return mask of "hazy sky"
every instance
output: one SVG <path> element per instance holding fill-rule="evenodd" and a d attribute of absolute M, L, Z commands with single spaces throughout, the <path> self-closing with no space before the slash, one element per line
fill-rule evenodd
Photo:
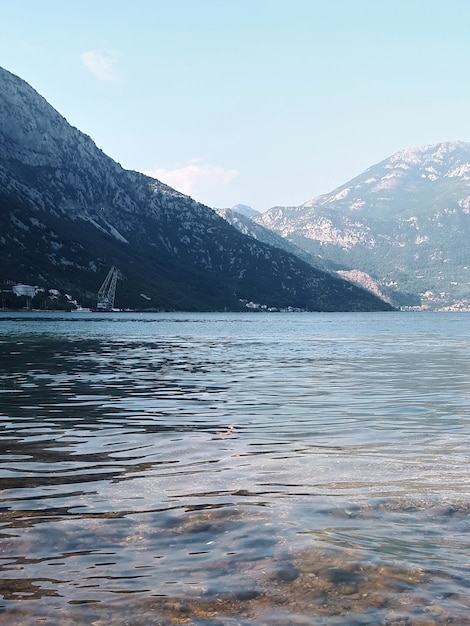
<path fill-rule="evenodd" d="M 210 206 L 231 206 L 239 202 L 263 211 L 275 205 L 298 205 L 319 194 L 326 193 L 404 147 L 458 139 L 470 142 L 470 0 L 125 0 L 0 0 L 0 65 L 26 80 L 75 126 L 92 137 L 98 146 L 126 168 L 148 172 Z"/>

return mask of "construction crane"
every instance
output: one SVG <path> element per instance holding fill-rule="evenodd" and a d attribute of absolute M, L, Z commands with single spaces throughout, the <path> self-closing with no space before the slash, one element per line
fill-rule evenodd
<path fill-rule="evenodd" d="M 98 311 L 109 311 L 113 310 L 117 281 L 119 277 L 119 270 L 112 266 L 98 293 L 97 308 Z"/>

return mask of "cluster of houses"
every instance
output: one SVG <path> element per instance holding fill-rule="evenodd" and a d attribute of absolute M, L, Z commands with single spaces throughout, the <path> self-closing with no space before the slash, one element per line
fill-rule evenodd
<path fill-rule="evenodd" d="M 12 286 L 12 292 L 17 296 L 23 296 L 27 297 L 32 298 L 40 293 L 44 293 L 47 291 L 45 289 L 37 286 L 33 286 L 20 283 Z M 60 296 L 60 292 L 55 289 L 49 289 L 48 292 L 49 296 L 57 298 Z"/>
<path fill-rule="evenodd" d="M 298 308 L 290 306 L 283 308 L 270 307 L 267 305 L 241 299 L 240 301 L 247 309 L 259 311 L 270 312 L 302 312 L 306 310 L 304 309 Z"/>
<path fill-rule="evenodd" d="M 26 308 L 30 308 L 32 299 L 38 296 L 42 296 L 44 300 L 57 301 L 61 299 L 65 300 L 67 303 L 78 308 L 79 306 L 76 300 L 72 298 L 69 294 L 61 294 L 60 291 L 54 288 L 48 289 L 41 287 L 19 283 L 17 284 L 5 285 L 2 289 L 2 302 L 4 307 L 6 297 L 10 303 L 12 299 L 7 297 L 13 295 L 17 297 L 26 299 Z"/>

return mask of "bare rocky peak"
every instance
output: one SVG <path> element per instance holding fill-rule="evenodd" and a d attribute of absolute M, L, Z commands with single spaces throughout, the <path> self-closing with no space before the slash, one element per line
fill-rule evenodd
<path fill-rule="evenodd" d="M 232 211 L 234 211 L 238 213 L 248 217 L 252 217 L 260 214 L 259 213 L 259 212 L 254 209 L 250 206 L 242 204 L 237 204 L 232 207 Z"/>
<path fill-rule="evenodd" d="M 70 125 L 55 109 L 26 82 L 0 67 L 0 87 L 2 94 L 0 101 L 0 155 L 3 159 L 15 159 L 27 165 L 60 167 L 64 165 L 64 156 L 69 158 L 74 163 L 90 161 L 98 158 L 106 160 L 108 166 L 112 165 L 116 171 L 120 167 L 101 152 L 90 138 Z"/>
<path fill-rule="evenodd" d="M 295 209 L 277 207 L 264 214 L 262 220 L 264 224 L 275 215 L 284 217 L 288 214 L 295 219 L 295 212 L 326 207 L 362 214 L 379 216 L 382 211 L 393 212 L 402 210 L 404 206 L 414 206 L 416 201 L 421 202 L 424 194 L 438 196 L 447 195 L 455 201 L 465 200 L 470 193 L 470 143 L 459 141 L 450 141 L 437 144 L 411 148 L 400 151 L 379 163 L 372 166 L 353 179 L 329 193 L 314 197 Z"/>
<path fill-rule="evenodd" d="M 434 164 L 444 164 L 456 162 L 468 162 L 470 159 L 470 143 L 461 141 L 450 141 L 441 143 L 405 149 L 396 153 L 387 160 L 390 165 L 411 165 L 426 166 Z"/>
<path fill-rule="evenodd" d="M 365 174 L 372 173 L 378 184 L 383 186 L 384 181 L 394 179 L 396 185 L 409 181 L 413 183 L 416 177 L 422 181 L 428 181 L 433 182 L 446 177 L 459 177 L 469 179 L 470 163 L 470 143 L 459 141 L 449 142 L 405 149 L 396 153 L 389 158 L 367 170 Z M 366 182 L 374 183 L 372 179 L 366 179 Z"/>
<path fill-rule="evenodd" d="M 116 162 L 99 149 L 91 138 L 74 127 L 25 81 L 0 67 L 0 183 L 10 191 L 14 188 L 30 199 L 35 205 L 82 217 L 97 212 L 108 219 L 117 219 L 123 226 L 123 211 L 132 213 L 138 211 L 138 203 L 145 201 L 149 209 L 161 203 L 156 197 L 163 196 L 168 199 L 185 197 L 157 180 L 149 178 L 140 173 L 125 170 Z"/>

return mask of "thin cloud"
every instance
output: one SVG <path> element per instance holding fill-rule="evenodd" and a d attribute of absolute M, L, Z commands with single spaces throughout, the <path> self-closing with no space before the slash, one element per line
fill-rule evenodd
<path fill-rule="evenodd" d="M 226 169 L 220 166 L 202 164 L 196 159 L 179 168 L 171 169 L 159 168 L 152 170 L 145 171 L 144 173 L 165 183 L 184 194 L 197 198 L 203 195 L 209 195 L 214 192 L 219 188 L 228 184 L 240 173 L 234 169 Z"/>
<path fill-rule="evenodd" d="M 113 50 L 94 50 L 83 52 L 81 56 L 82 62 L 84 66 L 97 80 L 104 81 L 113 81 L 117 79 L 117 75 L 116 66 L 118 58 L 118 53 Z"/>

